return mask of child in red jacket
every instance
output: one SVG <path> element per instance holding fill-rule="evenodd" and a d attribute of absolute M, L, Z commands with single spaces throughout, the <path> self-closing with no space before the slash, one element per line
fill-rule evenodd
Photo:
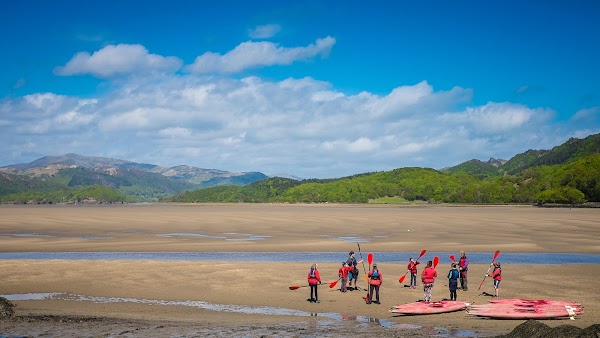
<path fill-rule="evenodd" d="M 349 273 L 350 269 L 351 269 L 347 262 L 342 262 L 342 265 L 338 272 L 338 277 L 341 278 L 341 282 L 340 289 L 341 292 L 346 292 L 347 290 L 347 285 Z"/>
<path fill-rule="evenodd" d="M 419 261 L 415 261 L 412 257 L 409 259 L 409 263 L 407 267 L 407 270 L 409 270 L 411 274 L 410 287 L 411 289 L 415 289 L 417 285 L 416 283 L 417 279 L 417 265 L 421 263 Z"/>
<path fill-rule="evenodd" d="M 494 269 L 491 275 L 490 274 L 486 275 L 494 279 L 493 285 L 495 290 L 495 294 L 494 298 L 498 298 L 499 296 L 499 286 L 502 279 L 501 272 L 501 265 L 498 261 L 493 263 Z"/>

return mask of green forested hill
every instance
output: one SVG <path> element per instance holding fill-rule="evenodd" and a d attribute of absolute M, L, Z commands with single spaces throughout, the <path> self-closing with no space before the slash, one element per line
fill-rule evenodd
<path fill-rule="evenodd" d="M 536 152 L 530 151 L 519 155 L 504 163 L 526 168 L 515 174 L 493 172 L 493 165 L 485 166 L 474 163 L 477 174 L 473 175 L 463 170 L 452 172 L 423 168 L 401 168 L 390 171 L 359 175 L 332 180 L 297 181 L 278 178 L 271 178 L 242 187 L 201 189 L 172 197 L 165 201 L 188 202 L 263 202 L 318 203 L 332 202 L 341 203 L 368 203 L 380 200 L 405 201 L 425 201 L 437 203 L 477 203 L 494 204 L 517 203 L 563 203 L 574 204 L 588 202 L 600 202 L 600 154 L 597 150 L 599 140 L 597 136 L 582 142 L 574 142 L 570 139 L 571 145 L 558 147 L 548 152 Z M 533 164 L 546 154 L 551 154 L 542 163 L 560 162 L 552 165 Z M 566 159 L 564 154 L 570 154 L 570 158 Z M 472 167 L 468 164 L 461 169 Z"/>

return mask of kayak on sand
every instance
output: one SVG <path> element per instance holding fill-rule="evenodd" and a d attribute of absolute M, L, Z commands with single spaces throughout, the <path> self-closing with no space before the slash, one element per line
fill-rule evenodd
<path fill-rule="evenodd" d="M 420 315 L 435 314 L 452 312 L 466 309 L 469 304 L 470 303 L 458 301 L 438 301 L 434 302 L 417 302 L 394 306 L 389 312 L 407 315 Z"/>
<path fill-rule="evenodd" d="M 480 310 L 474 309 L 470 310 L 468 314 L 481 317 L 485 317 L 495 319 L 549 319 L 570 318 L 574 319 L 574 316 L 583 314 L 584 310 L 580 308 L 574 308 L 567 306 L 563 306 L 562 308 L 558 307 L 548 308 L 519 308 L 499 307 L 495 309 Z"/>
<path fill-rule="evenodd" d="M 489 303 L 500 304 L 509 304 L 521 306 L 545 305 L 564 305 L 573 306 L 577 307 L 582 305 L 580 303 L 563 301 L 551 300 L 546 300 L 542 299 L 538 300 L 532 299 L 514 298 L 516 299 L 494 299 L 488 300 Z"/>

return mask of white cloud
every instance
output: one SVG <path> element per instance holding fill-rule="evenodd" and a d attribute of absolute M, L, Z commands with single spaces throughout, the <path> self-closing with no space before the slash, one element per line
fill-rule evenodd
<path fill-rule="evenodd" d="M 472 90 L 458 87 L 445 91 L 436 90 L 426 82 L 398 87 L 383 95 L 367 92 L 351 95 L 335 90 L 331 84 L 308 77 L 298 79 L 290 78 L 280 81 L 267 81 L 254 76 L 240 79 L 186 75 L 166 75 L 158 81 L 142 77 L 122 79 L 108 91 L 93 99 L 82 99 L 48 93 L 34 94 L 15 99 L 7 98 L 0 102 L 0 142 L 6 146 L 2 165 L 29 161 L 42 156 L 72 152 L 86 155 L 107 156 L 166 166 L 183 164 L 234 171 L 288 172 L 301 177 L 336 177 L 410 166 L 441 168 L 475 158 L 485 160 L 491 157 L 509 158 L 528 149 L 548 149 L 580 131 L 593 130 L 593 123 L 577 129 L 572 126 L 557 128 L 552 121 L 554 112 L 548 109 L 532 108 L 518 104 L 491 102 L 481 106 L 471 105 Z M 592 107 L 573 116 L 574 122 L 586 117 L 597 117 L 598 110 Z"/>
<path fill-rule="evenodd" d="M 304 47 L 297 47 L 291 48 L 281 47 L 274 43 L 265 41 L 257 42 L 249 41 L 241 43 L 232 50 L 223 55 L 211 52 L 207 52 L 197 57 L 192 65 L 186 67 L 186 70 L 194 74 L 217 73 L 237 73 L 249 68 L 276 65 L 288 65 L 294 62 L 309 59 L 319 55 L 323 56 L 327 56 L 333 46 L 336 42 L 335 38 L 329 36 L 321 39 L 317 39 L 315 43 Z"/>
<path fill-rule="evenodd" d="M 150 54 L 144 46 L 137 44 L 119 44 L 117 45 L 109 45 L 97 51 L 90 55 L 88 52 L 79 52 L 64 66 L 55 68 L 55 73 L 59 75 L 74 75 L 91 74 L 100 78 L 107 78 L 138 73 L 159 72 L 176 72 L 182 65 L 182 61 L 175 57 L 166 57 L 155 54 Z"/>
<path fill-rule="evenodd" d="M 266 39 L 270 38 L 274 36 L 280 31 L 281 31 L 281 26 L 277 24 L 268 24 L 266 25 L 260 25 L 255 27 L 248 32 L 249 37 L 253 39 Z"/>

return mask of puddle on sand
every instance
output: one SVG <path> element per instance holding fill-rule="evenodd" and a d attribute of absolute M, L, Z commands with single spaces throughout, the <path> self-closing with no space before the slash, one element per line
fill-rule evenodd
<path fill-rule="evenodd" d="M 344 236 L 340 237 L 337 237 L 337 239 L 342 241 L 356 243 L 365 243 L 370 242 L 369 240 L 361 237 L 353 236 Z"/>
<path fill-rule="evenodd" d="M 362 316 L 355 316 L 338 313 L 328 312 L 310 312 L 292 309 L 262 306 L 255 307 L 242 305 L 220 304 L 192 300 L 176 301 L 144 299 L 121 297 L 105 297 L 80 295 L 52 292 L 54 293 L 38 293 L 16 294 L 0 295 L 0 296 L 12 301 L 43 300 L 86 301 L 103 304 L 110 303 L 131 303 L 151 305 L 176 306 L 183 306 L 218 311 L 248 314 L 275 315 L 325 318 L 330 320 L 319 320 L 318 325 L 324 327 L 328 327 L 336 324 L 336 321 L 352 321 L 357 322 L 361 325 L 379 325 L 385 328 L 407 330 L 426 330 L 430 336 L 439 337 L 482 337 L 473 331 L 465 330 L 448 329 L 444 327 L 423 327 L 419 325 L 396 323 L 389 320 Z"/>

